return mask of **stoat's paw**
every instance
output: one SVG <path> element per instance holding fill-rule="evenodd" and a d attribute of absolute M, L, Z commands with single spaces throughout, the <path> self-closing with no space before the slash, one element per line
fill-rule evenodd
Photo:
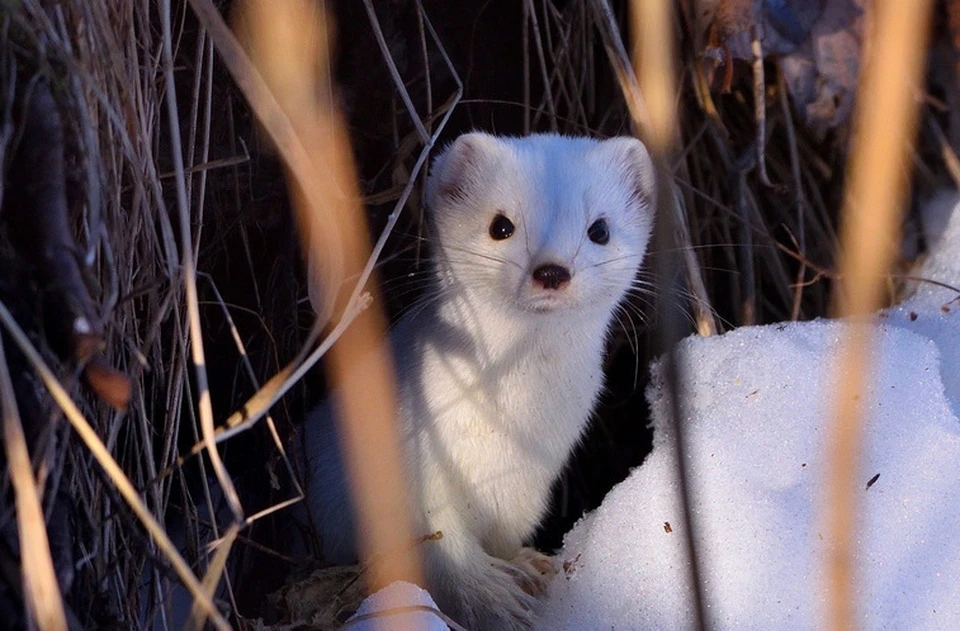
<path fill-rule="evenodd" d="M 509 562 L 514 567 L 515 579 L 523 590 L 531 595 L 539 597 L 545 594 L 550 581 L 558 572 L 553 558 L 540 552 L 533 548 L 525 547 Z"/>
<path fill-rule="evenodd" d="M 524 631 L 532 627 L 537 599 L 522 586 L 520 578 L 526 579 L 526 572 L 512 562 L 488 556 L 483 562 L 483 566 L 474 566 L 475 573 L 468 577 L 463 576 L 449 585 L 453 588 L 446 601 L 445 611 L 456 621 L 471 631 Z"/>

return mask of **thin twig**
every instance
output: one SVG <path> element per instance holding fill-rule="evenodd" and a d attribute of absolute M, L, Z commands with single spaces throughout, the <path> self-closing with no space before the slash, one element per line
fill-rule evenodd
<path fill-rule="evenodd" d="M 761 182 L 767 186 L 772 186 L 767 171 L 765 151 L 766 147 L 766 88 L 765 81 L 764 60 L 760 25 L 755 19 L 750 29 L 753 78 L 754 115 L 756 130 L 755 146 L 758 171 Z"/>
<path fill-rule="evenodd" d="M 787 143 L 790 160 L 791 173 L 794 184 L 794 195 L 797 217 L 797 247 L 801 253 L 806 253 L 806 232 L 805 228 L 807 211 L 807 204 L 800 169 L 800 160 L 797 145 L 796 133 L 789 105 L 786 80 L 781 68 L 778 73 L 778 86 L 779 100 L 787 134 Z M 797 272 L 795 285 L 796 289 L 791 310 L 791 320 L 797 321 L 800 317 L 804 285 L 803 280 L 806 274 L 806 263 L 801 263 Z"/>
<path fill-rule="evenodd" d="M 426 144 L 430 142 L 430 135 L 427 131 L 405 87 L 380 26 L 371 0 L 363 0 L 377 42 L 395 85 L 398 89 L 405 106 L 418 133 L 422 142 Z"/>

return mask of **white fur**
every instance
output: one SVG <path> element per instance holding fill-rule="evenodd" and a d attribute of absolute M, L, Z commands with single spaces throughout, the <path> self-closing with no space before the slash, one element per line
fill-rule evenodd
<path fill-rule="evenodd" d="M 505 139 L 474 132 L 461 137 L 434 161 L 426 193 L 434 242 L 436 299 L 403 319 L 393 332 L 400 399 L 399 413 L 408 481 L 416 499 L 416 520 L 421 535 L 441 531 L 443 538 L 422 545 L 432 593 L 446 611 L 470 629 L 518 629 L 529 625 L 535 597 L 545 589 L 550 559 L 523 545 L 547 512 L 550 488 L 585 429 L 603 383 L 602 362 L 606 336 L 616 308 L 635 278 L 652 230 L 653 167 L 641 142 L 626 137 L 603 141 L 547 135 Z M 311 469 L 310 508 L 320 528 L 324 552 L 331 561 L 355 561 L 353 524 L 328 407 L 324 407 L 307 422 L 306 447 Z M 532 271 L 544 263 L 563 265 L 573 273 L 569 284 L 559 289 L 547 289 L 533 281 Z M 490 237 L 489 226 L 499 212 L 515 224 L 514 235 L 499 242 Z M 589 225 L 604 217 L 610 229 L 610 242 L 600 246 L 587 237 Z"/>

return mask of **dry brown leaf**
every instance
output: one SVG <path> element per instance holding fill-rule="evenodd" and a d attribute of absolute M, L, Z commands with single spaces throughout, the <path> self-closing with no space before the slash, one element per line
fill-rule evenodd
<path fill-rule="evenodd" d="M 294 624 L 305 624 L 316 625 L 322 628 L 334 628 L 338 626 L 358 608 L 364 597 L 360 566 L 337 566 L 314 571 L 309 577 L 283 587 L 267 597 L 274 606 L 285 612 L 287 621 Z"/>
<path fill-rule="evenodd" d="M 117 410 L 126 410 L 131 397 L 131 382 L 127 375 L 109 365 L 101 356 L 96 355 L 85 365 L 83 374 L 89 387 L 104 401 Z"/>
<path fill-rule="evenodd" d="M 707 52 L 715 57 L 721 56 L 729 64 L 732 59 L 752 60 L 750 29 L 756 22 L 764 55 L 779 57 L 789 91 L 799 114 L 817 136 L 846 122 L 851 111 L 859 75 L 863 44 L 864 0 L 703 0 L 696 5 L 699 17 L 706 15 L 711 21 L 705 25 Z M 729 66 L 723 70 L 729 75 Z"/>
<path fill-rule="evenodd" d="M 706 27 L 706 33 L 705 42 L 707 47 L 718 47 L 725 46 L 727 41 L 731 36 L 748 30 L 755 20 L 756 8 L 754 0 L 721 0 L 717 2 L 707 2 L 703 4 L 713 5 L 712 9 L 713 19 Z"/>

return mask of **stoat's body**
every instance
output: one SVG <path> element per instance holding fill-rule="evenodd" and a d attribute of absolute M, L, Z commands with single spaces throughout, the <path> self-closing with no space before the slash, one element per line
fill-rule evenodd
<path fill-rule="evenodd" d="M 635 280 L 652 228 L 653 167 L 641 142 L 626 137 L 603 141 L 547 135 L 505 139 L 475 132 L 459 138 L 434 162 L 426 193 L 434 246 L 434 296 L 424 308 L 413 310 L 393 331 L 400 399 L 399 413 L 408 481 L 415 498 L 416 525 L 421 535 L 441 531 L 444 537 L 422 546 L 431 591 L 442 608 L 468 628 L 499 630 L 527 627 L 535 600 L 552 572 L 549 558 L 523 546 L 547 512 L 550 488 L 586 427 L 603 384 L 602 363 L 606 337 L 617 307 Z M 312 480 L 309 503 L 330 561 L 355 561 L 353 526 L 329 408 L 325 407 L 306 423 L 306 448 Z"/>

